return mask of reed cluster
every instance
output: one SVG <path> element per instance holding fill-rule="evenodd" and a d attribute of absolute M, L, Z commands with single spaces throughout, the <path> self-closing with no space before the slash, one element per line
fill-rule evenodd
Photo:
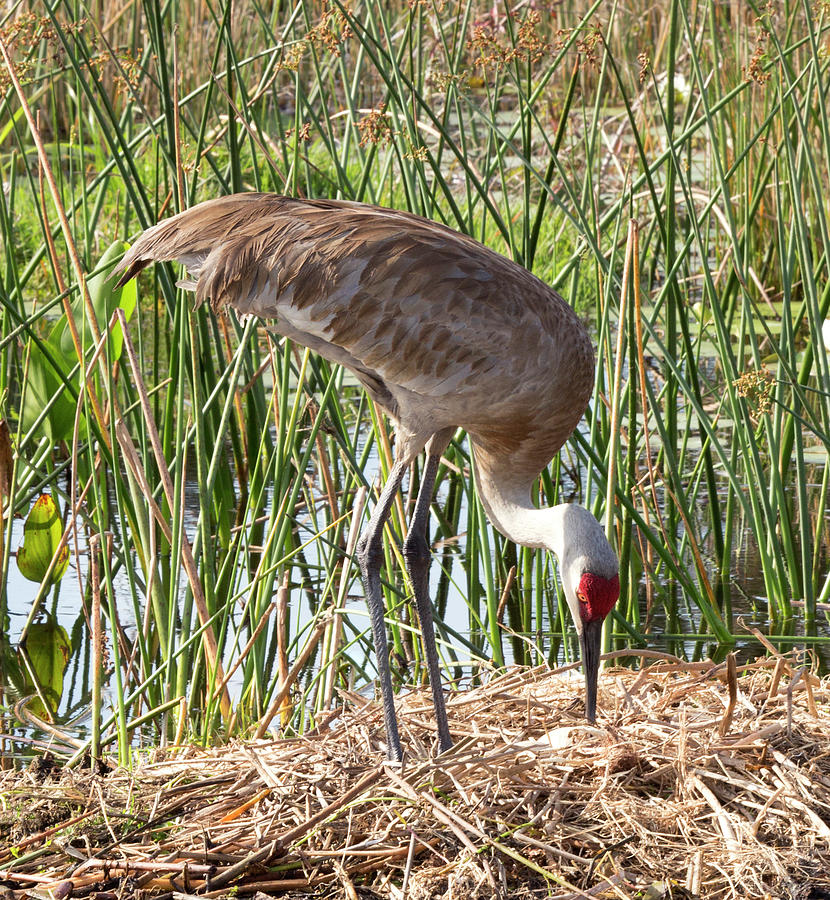
<path fill-rule="evenodd" d="M 190 308 L 171 267 L 159 266 L 118 292 L 107 275 L 125 240 L 166 215 L 222 192 L 253 190 L 354 199 L 409 209 L 464 231 L 525 265 L 559 290 L 590 324 L 597 346 L 597 388 L 583 426 L 538 483 L 540 505 L 576 498 L 606 518 L 621 556 L 623 592 L 607 636 L 608 650 L 661 643 L 691 659 L 724 653 L 747 636 L 747 619 L 774 645 L 827 647 L 830 372 L 821 330 L 830 305 L 828 4 L 824 3 L 575 3 L 502 5 L 459 0 L 276 3 L 188 1 L 79 5 L 57 0 L 17 5 L 0 23 L 0 420 L 2 657 L 5 703 L 36 693 L 18 712 L 60 729 L 72 757 L 114 746 L 124 763 L 135 745 L 307 729 L 326 717 L 339 690 L 371 683 L 374 671 L 361 592 L 349 555 L 391 456 L 389 426 L 341 369 L 248 323 Z M 551 558 L 511 545 L 490 527 L 474 490 L 466 441 L 460 432 L 445 455 L 433 508 L 434 594 L 446 678 L 473 681 L 489 663 L 553 664 L 576 653 Z M 399 556 L 408 501 L 394 510 L 386 551 L 386 597 L 398 675 L 403 683 L 422 678 L 421 652 Z M 35 585 L 16 574 L 22 517 L 45 491 L 56 501 L 71 565 L 61 579 L 54 564 Z M 72 579 L 82 606 L 69 619 L 62 605 Z M 91 706 L 92 716 L 79 732 L 64 724 Z"/>

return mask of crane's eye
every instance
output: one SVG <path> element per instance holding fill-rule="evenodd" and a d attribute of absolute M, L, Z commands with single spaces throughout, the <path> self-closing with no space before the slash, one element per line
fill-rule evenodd
<path fill-rule="evenodd" d="M 581 590 L 577 590 L 576 594 L 577 598 L 580 603 L 587 603 L 587 599 L 584 592 Z"/>

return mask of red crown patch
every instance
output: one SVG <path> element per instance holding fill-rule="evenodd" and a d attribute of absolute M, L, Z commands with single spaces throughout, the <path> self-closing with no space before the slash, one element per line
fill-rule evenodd
<path fill-rule="evenodd" d="M 580 613 L 583 622 L 590 622 L 604 619 L 618 600 L 620 589 L 619 575 L 615 575 L 609 579 L 590 573 L 584 573 L 581 577 L 577 593 L 580 605 Z"/>

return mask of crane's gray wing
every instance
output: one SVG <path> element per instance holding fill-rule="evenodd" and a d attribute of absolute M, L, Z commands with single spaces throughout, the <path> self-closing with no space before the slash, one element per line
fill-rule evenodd
<path fill-rule="evenodd" d="M 240 313 L 262 316 L 272 328 L 353 369 L 394 415 L 400 415 L 401 404 L 419 396 L 460 425 L 471 420 L 510 401 L 544 405 L 551 392 L 572 398 L 577 421 L 586 406 L 593 380 L 593 353 L 586 331 L 569 306 L 553 291 L 519 265 L 452 230 L 407 213 L 343 201 L 303 201 L 266 194 L 242 194 L 209 201 L 157 225 L 141 236 L 122 261 L 126 280 L 154 259 L 178 259 L 186 265 L 198 302 L 209 301 L 215 310 L 229 305 Z"/>

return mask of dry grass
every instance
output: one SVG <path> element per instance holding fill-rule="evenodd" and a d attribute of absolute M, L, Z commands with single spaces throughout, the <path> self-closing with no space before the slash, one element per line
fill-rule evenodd
<path fill-rule="evenodd" d="M 600 728 L 584 726 L 571 702 L 579 686 L 572 671 L 513 670 L 450 700 L 450 715 L 457 746 L 438 761 L 427 756 L 433 733 L 427 695 L 412 694 L 399 704 L 403 738 L 412 755 L 402 769 L 385 765 L 379 739 L 383 732 L 378 708 L 354 696 L 344 713 L 302 739 L 266 741 L 208 750 L 178 748 L 136 769 L 96 776 L 57 769 L 4 774 L 0 792 L 7 814 L 0 827 L 8 851 L 2 855 L 7 887 L 45 897 L 130 894 L 223 896 L 228 892 L 356 898 L 589 897 L 830 898 L 830 679 L 820 680 L 787 656 L 744 665 L 662 661 L 640 671 L 621 669 L 602 673 Z"/>

